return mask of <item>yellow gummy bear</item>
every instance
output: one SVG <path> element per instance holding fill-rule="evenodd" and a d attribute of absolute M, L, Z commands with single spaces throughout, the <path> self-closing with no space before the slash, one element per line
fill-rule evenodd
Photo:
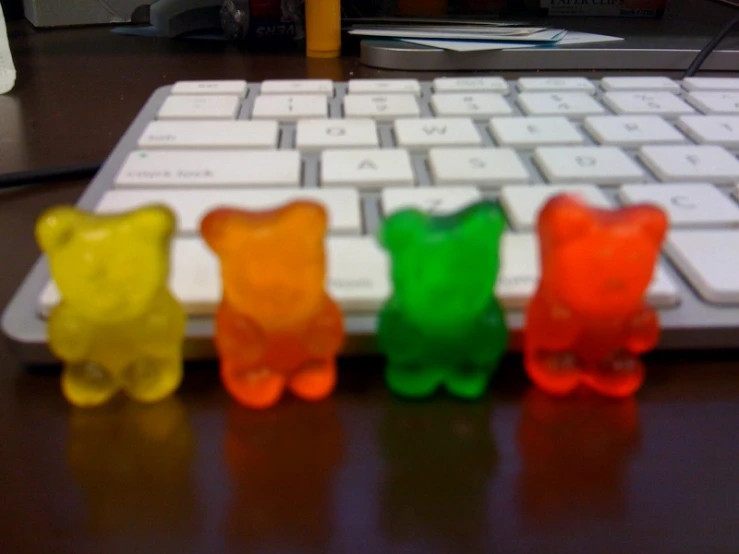
<path fill-rule="evenodd" d="M 120 389 L 139 401 L 152 402 L 167 396 L 179 386 L 182 378 L 182 344 L 186 322 L 185 311 L 168 289 L 170 243 L 175 225 L 175 217 L 167 207 L 151 206 L 115 215 L 93 215 L 71 207 L 51 208 L 39 218 L 36 228 L 36 239 L 49 260 L 50 272 L 62 299 L 48 318 L 48 338 L 51 351 L 65 362 L 62 378 L 62 390 L 68 401 L 79 406 L 92 406 L 104 403 Z"/>

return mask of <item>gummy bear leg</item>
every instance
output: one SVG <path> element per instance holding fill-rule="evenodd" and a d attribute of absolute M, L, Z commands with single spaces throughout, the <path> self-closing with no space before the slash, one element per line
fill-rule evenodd
<path fill-rule="evenodd" d="M 275 404 L 282 395 L 286 382 L 285 377 L 272 371 L 266 367 L 241 366 L 224 360 L 221 365 L 221 379 L 228 393 L 241 404 L 253 408 L 260 409 L 267 408 Z"/>
<path fill-rule="evenodd" d="M 421 398 L 431 395 L 438 387 L 441 383 L 446 368 L 435 366 L 407 365 L 392 363 L 391 361 L 386 370 L 386 382 L 391 391 L 399 395 L 414 398 Z"/>
<path fill-rule="evenodd" d="M 490 372 L 481 367 L 476 367 L 466 366 L 447 371 L 444 381 L 447 390 L 452 394 L 461 398 L 473 399 L 482 396 L 487 388 Z"/>
<path fill-rule="evenodd" d="M 179 356 L 157 358 L 143 357 L 137 360 L 126 369 L 122 376 L 122 384 L 127 393 L 133 398 L 142 402 L 154 402 L 162 399 L 174 392 L 181 383 L 183 373 L 182 362 Z"/>
<path fill-rule="evenodd" d="M 590 368 L 582 375 L 582 382 L 587 386 L 602 395 L 619 398 L 631 396 L 640 388 L 644 381 L 645 373 L 643 364 L 637 357 L 626 351 L 619 351 L 609 358 Z"/>
<path fill-rule="evenodd" d="M 308 364 L 291 378 L 288 385 L 295 395 L 306 400 L 311 401 L 321 400 L 329 395 L 335 387 L 336 381 L 336 366 L 334 360 L 322 360 Z"/>
<path fill-rule="evenodd" d="M 575 355 L 568 351 L 549 351 L 533 349 L 527 351 L 525 357 L 525 368 L 529 377 L 539 389 L 553 395 L 563 396 L 571 393 L 579 386 L 581 369 L 578 365 Z"/>
<path fill-rule="evenodd" d="M 104 403 L 112 397 L 118 389 L 118 385 L 110 373 L 103 367 L 92 362 L 78 362 L 65 365 L 61 379 L 61 383 L 63 394 L 72 404 L 82 407 L 93 407 Z"/>

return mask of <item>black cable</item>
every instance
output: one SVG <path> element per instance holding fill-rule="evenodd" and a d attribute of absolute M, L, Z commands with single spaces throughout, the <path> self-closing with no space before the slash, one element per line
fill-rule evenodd
<path fill-rule="evenodd" d="M 88 178 L 93 177 L 101 167 L 100 163 L 78 164 L 77 165 L 16 172 L 12 173 L 0 174 L 0 190 L 12 188 L 25 185 L 36 184 L 43 184 L 50 181 L 61 180 L 70 180 Z"/>
<path fill-rule="evenodd" d="M 730 20 L 712 40 L 707 43 L 694 59 L 683 75 L 683 78 L 691 77 L 697 72 L 708 57 L 723 40 L 728 34 L 739 22 L 739 13 L 735 17 Z M 739 4 L 734 4 L 731 2 L 722 2 L 721 3 L 730 4 L 739 9 Z"/>

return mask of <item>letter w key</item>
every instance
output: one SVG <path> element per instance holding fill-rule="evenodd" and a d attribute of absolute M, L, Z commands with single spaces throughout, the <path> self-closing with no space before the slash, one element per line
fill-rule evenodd
<path fill-rule="evenodd" d="M 418 151 L 434 146 L 476 146 L 481 144 L 481 138 L 472 120 L 467 118 L 422 118 L 420 119 L 399 119 L 395 121 L 394 128 L 395 138 L 399 146 Z"/>

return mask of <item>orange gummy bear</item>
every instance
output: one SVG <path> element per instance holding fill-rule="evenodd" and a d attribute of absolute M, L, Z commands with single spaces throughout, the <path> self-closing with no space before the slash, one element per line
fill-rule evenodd
<path fill-rule="evenodd" d="M 325 291 L 326 266 L 324 247 L 327 219 L 325 209 L 317 203 L 298 201 L 273 210 L 258 212 L 233 209 L 217 209 L 206 215 L 201 224 L 202 237 L 220 258 L 223 295 L 216 317 L 215 341 L 220 359 L 221 378 L 227 391 L 242 404 L 254 408 L 265 408 L 277 403 L 287 385 L 295 395 L 307 400 L 319 400 L 329 395 L 335 387 L 336 377 L 335 357 L 344 339 L 343 318 L 338 306 Z"/>
<path fill-rule="evenodd" d="M 540 213 L 538 227 L 541 263 L 541 279 L 536 293 L 528 307 L 524 338 L 525 367 L 530 378 L 542 391 L 557 395 L 567 395 L 582 385 L 601 394 L 614 397 L 626 397 L 638 390 L 644 380 L 644 368 L 637 355 L 653 348 L 659 339 L 658 315 L 644 301 L 644 294 L 651 281 L 667 225 L 666 215 L 658 207 L 643 205 L 607 210 L 588 207 L 574 196 L 559 195 L 548 202 Z"/>

